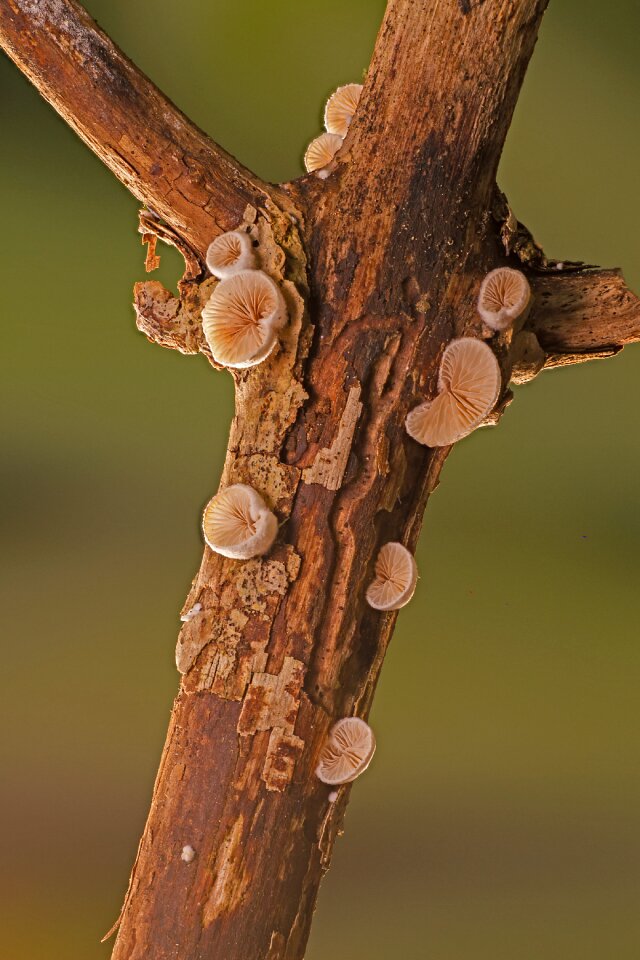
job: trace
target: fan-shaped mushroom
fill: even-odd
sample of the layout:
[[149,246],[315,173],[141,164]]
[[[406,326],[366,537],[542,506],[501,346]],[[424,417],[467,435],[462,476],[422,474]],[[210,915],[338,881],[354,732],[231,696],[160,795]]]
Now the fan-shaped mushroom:
[[331,134],[336,134],[341,137],[345,137],[359,101],[363,87],[355,82],[340,87],[330,96],[326,103],[324,116],[325,128]]
[[530,287],[526,277],[521,271],[507,267],[500,267],[488,273],[484,278],[481,284],[477,307],[479,313],[485,323],[493,330],[502,331],[508,328],[525,310],[528,306],[531,294]]
[[450,342],[443,354],[440,366],[438,382],[439,392],[434,400],[422,403],[408,414],[405,424],[408,433],[419,442],[431,447],[447,446],[470,434],[492,410],[499,396],[501,385],[501,375],[499,365],[491,349],[482,341],[472,338],[461,338]]
[[312,141],[308,146],[304,156],[304,163],[305,167],[308,172],[316,172],[319,176],[323,178],[327,176],[329,172],[329,167],[332,162],[335,155],[342,145],[342,137],[331,133],[323,133]]
[[316,770],[316,776],[325,783],[332,785],[348,783],[356,779],[368,767],[376,748],[375,737],[367,722],[355,717],[340,719],[331,729],[321,752]]
[[417,565],[413,556],[403,545],[397,542],[389,542],[382,546],[376,559],[374,579],[367,589],[366,598],[370,606],[377,610],[398,610],[409,602],[415,591],[418,575]]
[[216,361],[228,367],[243,368],[253,366],[266,358],[276,344],[277,332],[285,323],[287,318],[286,304],[277,283],[264,272],[257,270],[243,270],[220,282],[202,311],[203,332]]
[[260,494],[251,486],[243,484],[234,484],[224,489],[210,500],[204,511],[202,526],[205,540],[212,550],[226,557],[234,559],[248,559],[265,554],[271,547],[277,534],[278,524],[276,516],[269,510]]
[[242,270],[254,269],[256,261],[251,238],[246,232],[236,230],[224,233],[216,238],[207,249],[206,258],[207,267],[214,276],[220,279],[225,279]]

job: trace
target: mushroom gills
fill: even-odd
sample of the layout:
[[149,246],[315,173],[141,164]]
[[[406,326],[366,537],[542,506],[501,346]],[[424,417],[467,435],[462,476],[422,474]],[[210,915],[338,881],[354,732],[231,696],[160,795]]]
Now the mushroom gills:
[[523,272],[509,267],[499,267],[488,273],[484,278],[481,284],[477,306],[478,312],[485,323],[492,329],[499,332],[508,329],[515,321],[523,315],[529,304],[531,296],[531,290],[527,279]]
[[210,500],[204,511],[202,524],[205,541],[213,551],[232,559],[248,559],[265,554],[273,544],[278,530],[277,518],[268,508],[260,494],[251,486],[243,484],[234,484],[224,489]]
[[242,369],[256,365],[265,359],[275,347],[278,331],[287,321],[286,305],[278,284],[261,270],[243,270],[219,282],[202,312],[203,331],[215,361],[227,367]]
[[220,279],[225,279],[243,270],[254,269],[256,265],[256,259],[251,238],[247,233],[240,230],[225,232],[217,237],[207,249],[206,258],[207,267],[214,276]]
[[353,717],[339,720],[331,729],[321,752],[315,774],[321,781],[330,785],[337,785],[351,782],[367,769],[375,752],[376,744],[373,732],[367,723],[359,718]]
[[329,173],[334,160],[335,155],[342,145],[343,140],[340,136],[330,133],[324,133],[312,140],[308,146],[304,156],[304,163],[305,167],[308,172],[315,172],[322,176],[323,172]]
[[348,131],[350,124],[359,102],[363,87],[361,84],[352,83],[338,87],[328,99],[325,106],[324,117],[325,128],[331,134],[335,134],[344,138]]
[[375,562],[375,577],[365,593],[368,604],[378,610],[398,610],[407,604],[414,594],[418,577],[417,565],[413,556],[408,549],[398,542],[389,542],[381,547]]
[[438,381],[439,392],[433,400],[426,401],[414,408],[407,416],[405,424],[408,433],[419,442],[431,447],[447,446],[467,436],[482,422],[495,406],[501,389],[501,374],[499,365],[493,351],[482,341],[472,338],[460,338],[451,342],[444,351],[440,366]]

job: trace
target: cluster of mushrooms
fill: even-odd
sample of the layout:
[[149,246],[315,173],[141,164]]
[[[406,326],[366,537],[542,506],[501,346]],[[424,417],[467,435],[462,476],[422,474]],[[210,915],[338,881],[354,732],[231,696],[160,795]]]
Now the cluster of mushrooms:
[[326,104],[324,114],[324,120],[326,131],[312,141],[308,146],[304,156],[304,164],[307,171],[316,173],[321,179],[325,179],[332,171],[334,164],[334,157],[341,147],[358,104],[362,90],[362,84],[351,83],[340,87],[330,96]]
[[[247,368],[263,362],[277,345],[278,333],[288,321],[286,304],[278,283],[259,268],[250,234],[238,229],[219,236],[207,249],[207,267],[220,280],[202,312],[203,332],[216,362],[230,368]],[[435,398],[421,403],[407,414],[405,425],[409,436],[429,447],[447,446],[468,435],[482,423],[495,407],[502,385],[501,371],[493,350],[483,341],[469,336],[450,341],[442,355]],[[248,484],[237,483],[224,488],[206,504],[202,524],[207,546],[222,556],[241,561],[267,554],[278,535],[278,520],[258,491]],[[360,718],[350,717],[339,720],[330,730],[316,766],[316,776],[326,784],[337,786],[353,781],[368,767],[376,748],[372,729]],[[380,548],[375,562],[374,577],[366,592],[367,603],[377,611],[395,611],[408,604],[414,593],[419,573],[412,553],[399,542],[388,542]],[[525,275],[517,270],[501,266],[487,274],[481,284],[477,305],[478,314],[492,331],[503,332],[524,319],[532,295]],[[328,132],[312,142],[304,158],[307,169],[326,172],[346,132],[360,95],[361,85],[351,84],[338,89],[327,102],[324,119]],[[327,148],[327,137],[335,138]],[[335,800],[338,793],[331,793],[329,799]]]

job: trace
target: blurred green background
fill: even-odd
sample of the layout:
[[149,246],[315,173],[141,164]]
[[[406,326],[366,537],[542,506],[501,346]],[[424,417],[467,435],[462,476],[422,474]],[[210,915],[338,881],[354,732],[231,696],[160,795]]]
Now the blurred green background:
[[[322,891],[307,960],[567,960],[636,960],[640,953],[640,827],[638,583],[640,352],[640,346],[613,360],[544,375],[518,394],[498,430],[483,430],[456,448],[428,512],[418,558],[423,576],[414,602],[401,616],[372,715],[380,747],[371,771],[357,785],[331,873]],[[1,936],[3,955],[12,960],[97,960],[110,954],[98,941],[117,915],[144,820],[177,680],[173,663],[178,613],[201,553],[198,510],[217,484],[232,407],[231,379],[204,362],[152,347],[135,331],[130,290],[144,275],[134,201],[2,56],[0,60],[2,337],[1,412],[2,513]],[[303,145],[319,131],[322,100],[337,84],[361,78],[385,6],[381,0],[199,2],[195,0],[90,0],[86,6],[130,56],[199,124],[251,168],[274,181],[298,175]],[[506,148],[499,182],[549,255],[622,266],[631,285],[640,290],[640,125],[638,121],[640,8],[635,0],[552,0]],[[181,268],[176,253],[164,251],[161,279],[173,285]]]

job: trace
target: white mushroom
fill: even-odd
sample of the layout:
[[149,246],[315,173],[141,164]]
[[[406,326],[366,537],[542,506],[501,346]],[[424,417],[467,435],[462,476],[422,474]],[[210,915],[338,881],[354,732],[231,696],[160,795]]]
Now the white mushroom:
[[531,295],[530,287],[526,277],[521,271],[506,267],[500,267],[488,273],[484,278],[481,285],[477,306],[478,312],[485,323],[493,330],[502,331],[508,328],[525,310],[529,303]]
[[318,175],[323,178],[327,176],[334,157],[342,145],[343,139],[339,135],[328,133],[323,133],[312,141],[308,146],[304,156],[304,163],[305,167],[308,172],[317,172]]
[[220,282],[202,311],[203,332],[216,361],[227,367],[242,368],[253,366],[266,358],[274,347],[277,339],[277,332],[287,321],[287,310],[283,296],[276,282],[264,272],[257,270],[243,270]]
[[382,546],[378,554],[375,565],[375,577],[366,592],[366,599],[370,606],[377,610],[398,610],[409,602],[415,591],[418,575],[417,565],[413,556],[403,545],[397,542],[389,542]]
[[346,136],[350,124],[357,107],[363,88],[361,84],[351,83],[340,87],[330,96],[326,103],[324,115],[325,128],[331,134],[336,134],[342,138]]
[[216,238],[209,246],[206,255],[207,267],[214,276],[220,279],[225,279],[242,270],[255,269],[256,260],[251,237],[245,232],[237,230],[224,233]]
[[316,776],[325,783],[332,785],[348,783],[354,780],[367,769],[375,751],[376,745],[373,732],[366,722],[356,717],[340,719],[330,730],[327,740],[322,749],[316,771]]
[[203,609],[201,602],[197,602],[183,614],[181,615],[180,620],[183,622],[188,622],[195,618]]
[[434,400],[422,403],[408,414],[405,424],[408,433],[419,442],[431,447],[447,446],[470,434],[494,408],[501,389],[501,372],[495,356],[486,343],[473,338],[461,338],[451,342],[444,351],[439,372],[438,384],[439,392]]
[[202,526],[205,540],[212,550],[226,557],[234,559],[248,559],[265,554],[271,547],[277,534],[278,524],[276,516],[269,510],[260,494],[251,486],[243,484],[234,484],[224,489],[210,500],[204,511]]
[[181,856],[181,860],[187,863],[191,863],[195,857],[195,852],[194,848],[190,845],[185,845],[182,849]]

